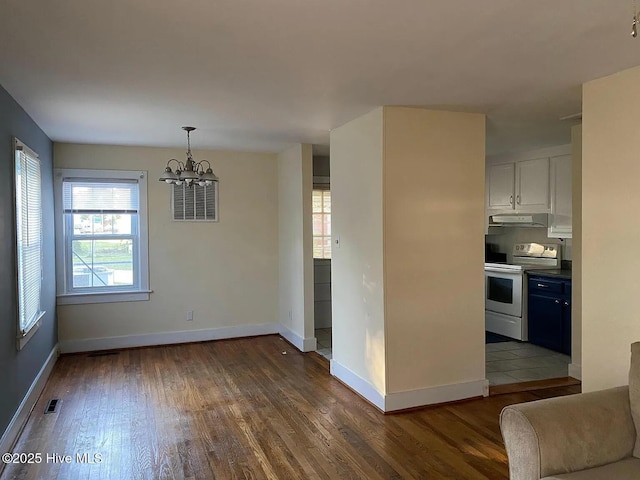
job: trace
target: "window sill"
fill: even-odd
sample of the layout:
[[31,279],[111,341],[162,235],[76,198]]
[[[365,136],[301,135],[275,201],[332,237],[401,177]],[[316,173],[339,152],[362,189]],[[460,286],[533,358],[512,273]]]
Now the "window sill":
[[104,303],[134,302],[137,301],[148,301],[152,290],[138,290],[134,291],[104,292],[73,294],[59,294],[57,297],[57,305],[91,304]]
[[44,310],[38,314],[37,320],[36,320],[28,331],[22,336],[18,336],[17,341],[17,349],[18,351],[22,350],[27,343],[33,336],[40,327],[42,322],[41,319],[45,314]]

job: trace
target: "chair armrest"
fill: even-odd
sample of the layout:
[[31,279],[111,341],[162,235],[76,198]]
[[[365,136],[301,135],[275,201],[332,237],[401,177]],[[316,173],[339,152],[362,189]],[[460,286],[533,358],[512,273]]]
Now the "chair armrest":
[[630,410],[628,386],[508,406],[503,409],[500,416],[500,425],[508,456],[511,480],[535,480],[552,475],[573,472],[614,462],[631,456],[635,443],[636,433]]

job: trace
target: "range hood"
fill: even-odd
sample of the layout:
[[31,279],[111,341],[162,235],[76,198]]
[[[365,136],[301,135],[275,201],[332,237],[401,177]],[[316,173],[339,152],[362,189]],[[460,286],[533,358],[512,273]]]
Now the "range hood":
[[501,214],[490,216],[489,227],[542,227],[547,228],[548,224],[548,214]]

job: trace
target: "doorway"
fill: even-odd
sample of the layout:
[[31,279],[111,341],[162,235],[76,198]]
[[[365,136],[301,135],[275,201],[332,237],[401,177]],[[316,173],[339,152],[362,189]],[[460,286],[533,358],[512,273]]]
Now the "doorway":
[[[485,315],[485,364],[486,378],[489,382],[490,394],[520,391],[525,391],[531,388],[580,384],[579,380],[570,377],[571,356],[567,350],[547,348],[532,339],[528,322],[523,321],[529,311],[529,274],[521,271],[522,279],[515,274],[505,275],[501,270],[501,264],[505,264],[504,268],[519,263],[514,257],[518,244],[533,242],[542,245],[555,244],[561,260],[557,269],[545,270],[563,274],[571,270],[571,240],[561,240],[548,237],[546,229],[526,227],[508,227],[510,228],[490,229],[485,238],[485,304],[487,308]],[[509,311],[511,307],[522,314],[523,320],[522,326],[513,332],[503,327],[502,320],[513,318],[513,312]],[[499,297],[507,292],[496,288],[492,295],[488,290],[493,286],[488,279],[510,280],[508,300]],[[516,290],[523,293],[519,296],[513,293]]]
[[332,322],[331,299],[331,202],[330,179],[330,164],[328,156],[313,156],[313,190],[312,197],[314,276],[314,327],[318,353],[328,359],[332,359]]

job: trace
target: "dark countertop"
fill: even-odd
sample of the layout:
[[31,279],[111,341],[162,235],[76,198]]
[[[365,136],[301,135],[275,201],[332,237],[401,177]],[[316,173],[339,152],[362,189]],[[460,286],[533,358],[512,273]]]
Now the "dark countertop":
[[563,269],[560,268],[556,269],[549,269],[531,270],[527,270],[527,274],[530,275],[544,276],[560,278],[567,279],[571,280],[572,276],[572,270],[568,269]]

